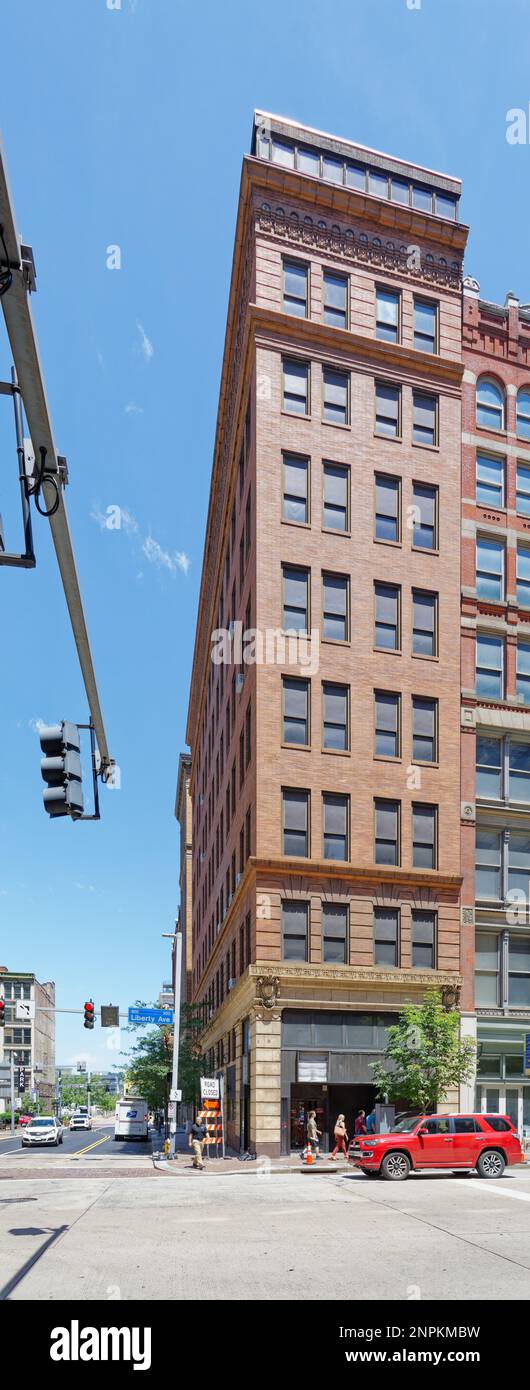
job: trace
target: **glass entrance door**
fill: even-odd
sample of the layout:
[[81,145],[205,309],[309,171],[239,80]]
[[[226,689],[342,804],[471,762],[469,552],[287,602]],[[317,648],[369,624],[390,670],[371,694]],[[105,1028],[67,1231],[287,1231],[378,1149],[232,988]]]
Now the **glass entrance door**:
[[518,1130],[519,1128],[519,1099],[520,1093],[518,1088],[506,1088],[506,1113],[511,1121]]

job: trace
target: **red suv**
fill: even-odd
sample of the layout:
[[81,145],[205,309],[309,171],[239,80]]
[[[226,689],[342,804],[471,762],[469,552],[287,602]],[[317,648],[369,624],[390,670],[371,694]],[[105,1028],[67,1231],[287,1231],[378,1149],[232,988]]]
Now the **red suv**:
[[524,1162],[525,1156],[518,1134],[508,1116],[496,1114],[469,1114],[465,1115],[407,1115],[400,1118],[390,1133],[360,1136],[350,1145],[349,1159],[368,1176],[397,1181],[407,1178],[412,1170],[441,1169],[476,1169],[480,1177],[497,1178],[502,1176],[505,1166]]

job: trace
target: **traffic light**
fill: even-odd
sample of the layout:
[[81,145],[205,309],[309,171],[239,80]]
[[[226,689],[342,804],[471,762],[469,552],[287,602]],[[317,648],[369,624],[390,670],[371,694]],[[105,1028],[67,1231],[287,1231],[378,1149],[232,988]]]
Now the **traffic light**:
[[48,785],[43,794],[44,806],[50,817],[70,815],[74,819],[81,817],[84,809],[80,752],[80,733],[77,725],[63,720],[59,725],[43,727],[40,733],[40,744],[45,756],[41,761],[41,771],[43,779]]
[[5,1027],[5,1000],[2,998],[0,998],[0,1027]]
[[25,1092],[26,1088],[26,1084],[25,1069],[22,1065],[18,1068],[17,1085],[17,1091],[19,1096],[23,1096]]
[[94,1004],[92,1000],[84,1002],[84,1027],[90,1029],[94,1029]]

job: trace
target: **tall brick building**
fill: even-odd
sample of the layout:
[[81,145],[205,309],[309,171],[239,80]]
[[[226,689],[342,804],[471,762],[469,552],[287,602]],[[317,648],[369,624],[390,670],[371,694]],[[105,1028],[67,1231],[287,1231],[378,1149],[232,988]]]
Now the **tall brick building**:
[[524,1077],[524,1035],[530,1031],[530,927],[528,913],[530,858],[530,305],[522,306],[512,293],[501,306],[481,300],[477,281],[464,280],[463,321],[462,564],[462,955],[465,979],[464,1009],[473,1011],[473,969],[474,963],[478,1053],[477,1106],[507,1112],[522,1131],[530,1132],[530,1077]]
[[[374,1102],[370,1063],[384,1051],[386,1032],[401,1005],[435,984],[454,1003],[462,984],[460,958],[460,617],[462,266],[467,230],[458,219],[459,181],[263,113],[256,113],[250,155],[243,160],[187,732],[191,752],[193,997],[205,1010],[203,1044],[211,1074],[224,1074],[228,1142],[274,1156],[298,1143],[309,1106],[327,1137],[340,1110],[348,1119]],[[256,630],[257,661],[245,661],[245,632]],[[463,1026],[473,1030],[472,985]],[[466,946],[472,971],[473,939]]]

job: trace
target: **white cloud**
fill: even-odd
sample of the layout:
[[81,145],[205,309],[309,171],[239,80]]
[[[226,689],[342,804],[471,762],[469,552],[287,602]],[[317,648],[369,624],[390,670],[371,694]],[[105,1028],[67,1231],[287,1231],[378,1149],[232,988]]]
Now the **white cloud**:
[[150,534],[143,543],[142,550],[148,561],[160,569],[166,568],[173,575],[179,570],[187,576],[190,562],[188,556],[183,552],[176,551],[172,554],[164,550]]
[[146,334],[143,325],[138,321],[136,321],[136,325],[141,337],[141,350],[146,361],[151,360],[154,354],[154,348],[152,343]]
[[138,405],[134,402],[129,402],[125,407],[125,413],[130,414],[137,414],[144,413],[143,408]]
[[79,889],[83,891],[94,892],[96,891],[95,886],[91,884],[85,884],[80,882],[76,882],[75,886]]

